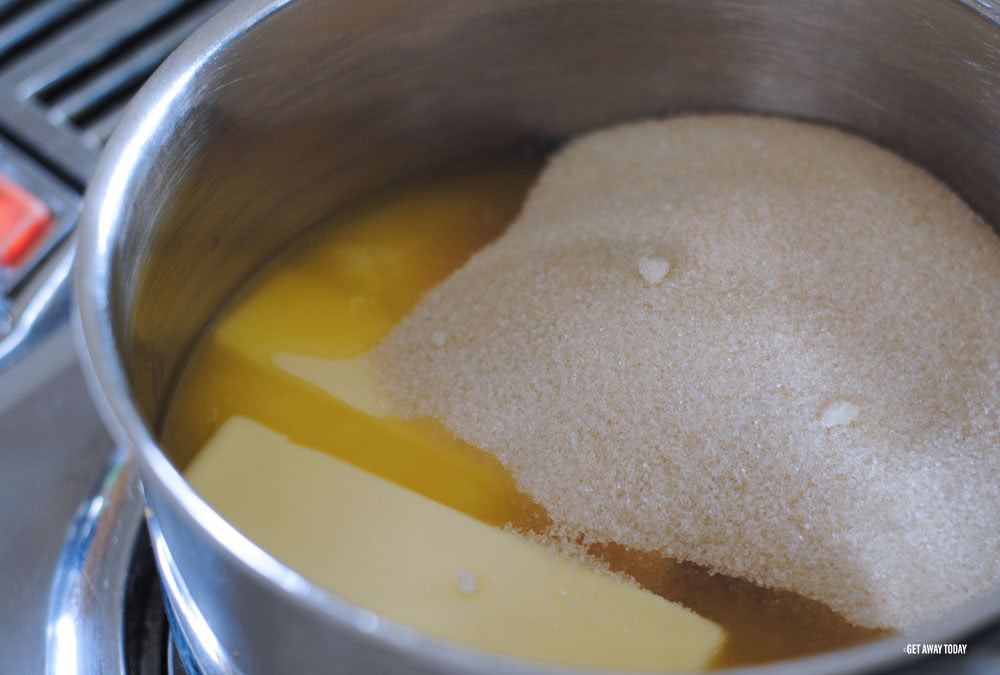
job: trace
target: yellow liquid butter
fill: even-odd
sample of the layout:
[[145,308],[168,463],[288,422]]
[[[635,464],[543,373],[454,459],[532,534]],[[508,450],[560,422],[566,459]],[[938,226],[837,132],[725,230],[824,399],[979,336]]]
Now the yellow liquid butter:
[[544,661],[609,668],[684,669],[760,662],[820,651],[869,639],[877,634],[852,627],[821,605],[787,593],[777,593],[615,545],[589,547],[596,561],[634,579],[642,588],[564,559],[497,527],[510,523],[520,532],[544,532],[545,511],[517,490],[512,478],[493,456],[458,440],[432,420],[401,421],[381,410],[363,355],[430,289],[501,232],[514,216],[538,166],[517,164],[470,172],[410,186],[356,211],[312,235],[259,276],[196,348],[179,382],[163,428],[163,445],[184,465],[191,483],[223,516],[273,555],[335,593],[427,632],[497,652]]

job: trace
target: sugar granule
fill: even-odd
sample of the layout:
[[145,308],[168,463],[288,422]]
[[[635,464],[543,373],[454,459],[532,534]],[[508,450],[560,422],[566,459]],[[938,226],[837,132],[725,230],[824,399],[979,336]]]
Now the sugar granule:
[[645,281],[652,285],[659,284],[665,279],[670,270],[670,264],[667,260],[643,257],[639,259],[638,268],[639,273]]
[[[458,436],[498,456],[523,489],[544,505],[560,530],[662,554],[822,601],[860,626],[907,628],[923,622],[1000,582],[1000,273],[999,240],[959,198],[924,171],[869,142],[829,128],[770,118],[707,115],[633,124],[581,136],[552,158],[508,232],[425,296],[372,353],[380,390],[398,415],[437,417]],[[652,251],[670,251],[669,283],[652,284],[635,265]],[[448,335],[447,344],[434,346],[438,331]]]
[[837,426],[849,425],[858,417],[859,411],[858,407],[847,401],[837,400],[825,407],[820,418],[820,423],[826,428],[831,428]]
[[456,578],[460,592],[464,595],[472,595],[476,590],[478,582],[478,575],[468,570],[461,569],[456,572]]

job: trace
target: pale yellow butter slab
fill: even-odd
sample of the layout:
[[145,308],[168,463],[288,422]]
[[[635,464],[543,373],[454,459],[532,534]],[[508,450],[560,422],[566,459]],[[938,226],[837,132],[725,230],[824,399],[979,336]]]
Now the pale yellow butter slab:
[[510,533],[494,528],[328,455],[302,447],[252,420],[234,415],[220,429],[185,473],[195,489],[235,527],[288,565],[325,588],[388,617],[433,634],[492,651],[548,662],[617,669],[699,669],[708,665],[726,637],[721,627],[657,596],[580,565],[565,560]]

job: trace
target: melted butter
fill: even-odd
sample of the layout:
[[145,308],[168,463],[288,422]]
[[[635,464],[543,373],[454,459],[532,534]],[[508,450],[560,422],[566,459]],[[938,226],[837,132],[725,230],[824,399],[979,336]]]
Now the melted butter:
[[[539,166],[522,162],[413,185],[361,208],[313,234],[260,275],[195,349],[180,379],[165,420],[161,441],[181,466],[192,459],[229,417],[241,415],[286,435],[290,442],[329,454],[492,525],[512,524],[517,531],[544,533],[549,523],[543,509],[517,490],[512,477],[493,456],[461,441],[433,420],[406,421],[369,415],[281,367],[282,355],[341,360],[354,359],[372,347],[415,304],[421,294],[463,264],[472,253],[499,235],[514,216]],[[588,553],[601,564],[631,577],[648,590],[690,608],[726,628],[728,640],[713,665],[718,667],[759,663],[812,654],[873,639],[882,633],[852,626],[823,605],[790,593],[773,591],[648,553],[609,544],[588,546]]]

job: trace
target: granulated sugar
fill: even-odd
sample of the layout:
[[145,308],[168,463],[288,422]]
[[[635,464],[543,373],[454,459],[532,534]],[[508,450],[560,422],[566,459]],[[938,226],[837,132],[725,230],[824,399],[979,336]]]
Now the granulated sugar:
[[662,554],[822,601],[860,626],[905,628],[929,619],[1000,580],[1000,243],[956,196],[920,169],[865,141],[831,129],[768,118],[710,115],[616,127],[577,139],[551,160],[510,230],[421,300],[372,353],[383,393],[403,416],[433,415],[464,439],[495,454],[564,531]]

